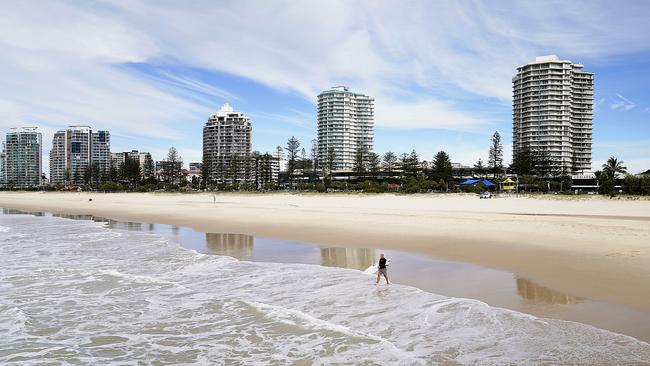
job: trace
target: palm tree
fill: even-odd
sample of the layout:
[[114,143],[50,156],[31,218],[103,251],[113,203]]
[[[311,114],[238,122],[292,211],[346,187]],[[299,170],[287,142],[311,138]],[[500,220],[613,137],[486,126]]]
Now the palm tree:
[[627,172],[627,168],[623,165],[624,161],[620,161],[615,157],[613,156],[608,159],[606,163],[602,165],[603,172],[607,174],[614,179],[617,173],[624,174]]

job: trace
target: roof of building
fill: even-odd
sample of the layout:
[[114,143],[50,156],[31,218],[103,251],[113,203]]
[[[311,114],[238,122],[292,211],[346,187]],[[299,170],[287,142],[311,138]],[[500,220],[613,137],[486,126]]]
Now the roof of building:
[[352,94],[356,96],[360,96],[370,98],[370,97],[364,94],[355,92],[351,92],[348,87],[344,86],[334,86],[327,90],[321,92],[320,95],[327,94],[341,93],[346,92]]

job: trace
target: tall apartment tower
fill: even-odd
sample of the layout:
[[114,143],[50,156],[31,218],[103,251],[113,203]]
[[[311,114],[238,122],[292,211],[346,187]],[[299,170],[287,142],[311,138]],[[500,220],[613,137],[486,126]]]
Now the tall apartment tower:
[[108,175],[111,165],[110,140],[110,135],[108,131],[94,131],[88,126],[71,126],[64,131],[59,131],[54,134],[53,141],[53,145],[50,155],[50,181],[54,184],[67,184],[80,185],[84,184],[84,175],[88,168],[95,166],[100,175]]
[[591,170],[592,154],[592,134],[593,86],[594,74],[582,71],[583,65],[573,63],[567,60],[561,60],[555,55],[536,57],[535,62],[518,67],[516,76],[512,79],[513,85],[513,157],[526,146],[533,152],[544,152],[564,174],[568,174]]
[[6,184],[6,158],[5,143],[3,140],[2,144],[2,148],[0,151],[0,187],[4,187]]
[[234,111],[232,106],[226,102],[217,113],[211,115],[203,129],[203,155],[204,163],[210,163],[208,167],[203,167],[209,174],[211,180],[223,182],[227,175],[232,175],[231,171],[234,160],[241,161],[240,165],[242,170],[244,165],[243,161],[249,157],[251,153],[252,143],[251,144],[252,126],[249,118],[242,113]]
[[6,134],[6,140],[4,144],[3,168],[2,177],[3,183],[9,186],[24,187],[37,186],[41,185],[42,169],[42,136],[36,127],[24,127],[22,128],[15,128]]
[[346,86],[340,86],[324,91],[318,95],[318,139],[318,158],[324,165],[327,160],[328,151],[332,149],[335,155],[335,170],[349,170],[353,168],[357,151],[363,149],[371,153],[373,149],[374,127],[374,99],[366,95],[352,92]]

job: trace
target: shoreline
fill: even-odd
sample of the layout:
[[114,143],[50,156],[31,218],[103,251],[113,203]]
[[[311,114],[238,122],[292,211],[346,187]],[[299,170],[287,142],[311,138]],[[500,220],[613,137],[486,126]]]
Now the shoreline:
[[1,192],[0,207],[33,211],[74,214],[89,214],[117,220],[185,226],[203,232],[227,232],[302,242],[350,247],[382,248],[414,252],[437,258],[478,264],[486,267],[507,270],[549,288],[581,297],[628,306],[650,314],[650,244],[647,240],[650,236],[650,200],[570,200],[515,197],[480,200],[476,197],[459,195],[407,196],[386,195],[374,196],[274,194],[270,195],[204,194],[159,194],[45,193]]
[[[342,247],[278,240],[241,234],[200,232],[188,227],[163,224],[154,224],[120,221],[89,215],[56,214],[42,211],[30,212],[8,209],[3,209],[3,214],[20,215],[52,216],[67,219],[102,223],[109,229],[139,232],[152,232],[186,248],[202,254],[226,256],[242,261],[282,264],[303,264],[356,270],[362,273],[375,262],[380,251],[397,264],[388,270],[392,283],[414,287],[427,292],[452,298],[477,300],[494,307],[532,315],[544,319],[557,319],[585,324],[632,337],[645,342],[650,342],[650,315],[623,305],[612,304],[562,293],[535,283],[510,272],[484,267],[476,264],[438,259],[418,253],[379,249]],[[374,275],[368,275],[368,284],[374,283]]]

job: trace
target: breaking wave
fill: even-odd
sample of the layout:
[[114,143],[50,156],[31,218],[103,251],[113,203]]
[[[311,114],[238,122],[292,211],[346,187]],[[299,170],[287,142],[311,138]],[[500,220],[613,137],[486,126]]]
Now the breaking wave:
[[251,364],[349,364],[363,361],[367,364],[611,364],[642,364],[650,361],[650,345],[637,339],[573,322],[539,318],[505,309],[495,308],[476,300],[445,297],[402,285],[378,286],[361,271],[299,264],[254,263],[223,256],[201,255],[151,233],[114,230],[100,224],[59,218],[5,215],[0,217],[0,354],[0,363],[33,363],[136,364],[155,360],[161,363],[246,365]]

